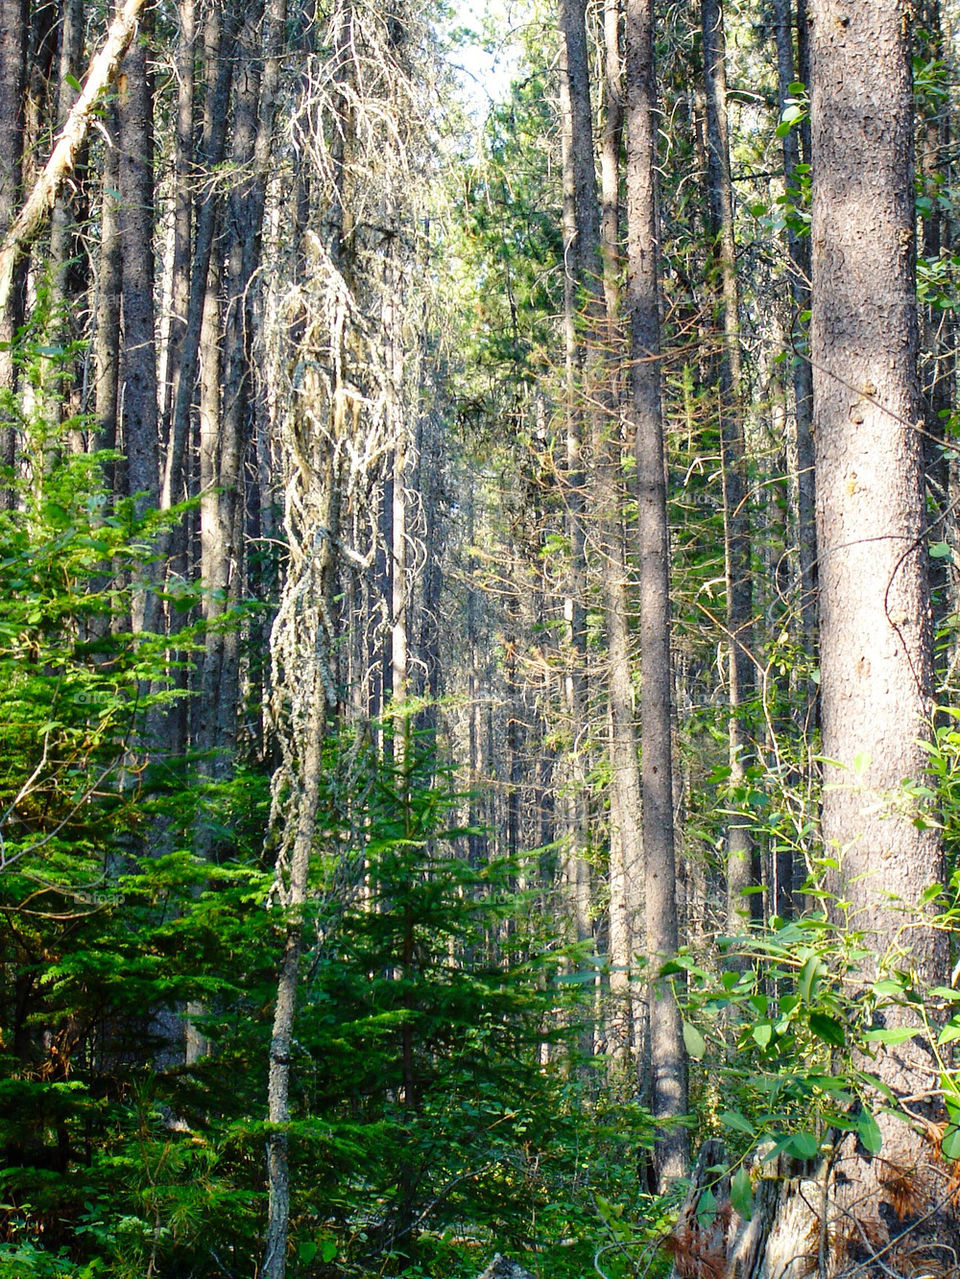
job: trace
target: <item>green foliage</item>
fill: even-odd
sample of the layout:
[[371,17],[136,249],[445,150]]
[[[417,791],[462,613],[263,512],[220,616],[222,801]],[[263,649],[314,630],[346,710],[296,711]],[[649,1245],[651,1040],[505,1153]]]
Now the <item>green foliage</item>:
[[309,1243],[328,1233],[344,1273],[370,1273],[373,1268],[424,1266],[429,1274],[444,1256],[444,1273],[454,1274],[452,1237],[460,1223],[511,1248],[522,1247],[546,1189],[539,1168],[547,1147],[558,1160],[554,1126],[563,1110],[564,1072],[540,1066],[545,1045],[563,1045],[557,1026],[558,989],[552,981],[563,958],[525,910],[527,898],[515,885],[523,868],[506,860],[473,867],[462,854],[468,830],[450,821],[458,798],[432,754],[410,739],[398,766],[375,765],[364,791],[365,872],[363,892],[345,906],[321,892],[316,927],[321,944],[310,962],[298,1029],[299,1113],[291,1131],[303,1205],[297,1232]]
[[[933,1047],[952,1038],[951,1022],[937,1034],[945,1000],[952,1007],[958,994],[947,990],[923,991],[911,969],[908,938],[911,913],[904,908],[904,945],[880,957],[864,946],[864,938],[844,915],[844,905],[810,879],[803,889],[823,907],[791,920],[778,919],[721,943],[731,965],[713,973],[684,949],[667,970],[685,983],[681,997],[685,1010],[684,1038],[691,1058],[699,1064],[697,1109],[710,1128],[727,1140],[734,1152],[731,1168],[743,1170],[744,1160],[770,1161],[783,1154],[805,1162],[827,1153],[840,1134],[854,1132],[865,1151],[878,1155],[883,1141],[876,1116],[885,1112],[908,1124],[913,1119],[871,1067],[878,1052],[919,1038]],[[738,1171],[732,1183],[741,1200],[740,1215],[750,1216],[750,1178]],[[863,980],[864,965],[879,961],[878,977],[869,983]],[[941,891],[933,885],[917,910],[925,912]],[[955,1089],[952,1072],[941,1062],[944,1090]]]

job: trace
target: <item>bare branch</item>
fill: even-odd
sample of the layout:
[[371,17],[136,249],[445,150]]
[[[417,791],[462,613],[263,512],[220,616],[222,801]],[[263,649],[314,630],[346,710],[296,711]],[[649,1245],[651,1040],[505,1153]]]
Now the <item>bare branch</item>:
[[16,264],[41,229],[75,163],[77,154],[91,126],[100,97],[113,80],[120,64],[135,34],[146,0],[126,0],[111,22],[104,45],[91,61],[83,88],[44,167],[23,207],[0,244],[0,314],[7,308]]

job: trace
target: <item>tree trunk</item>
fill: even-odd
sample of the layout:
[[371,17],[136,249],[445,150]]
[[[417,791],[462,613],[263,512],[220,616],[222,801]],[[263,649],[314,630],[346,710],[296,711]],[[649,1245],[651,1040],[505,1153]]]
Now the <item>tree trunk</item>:
[[[810,241],[793,223],[788,228],[790,263],[790,301],[792,313],[788,330],[792,351],[797,471],[797,530],[800,573],[800,625],[802,646],[808,668],[804,682],[804,730],[809,735],[817,725],[817,686],[813,678],[816,644],[816,562],[814,455],[812,430],[813,396],[812,370],[808,350],[808,337],[800,316],[809,309]],[[777,0],[775,8],[779,95],[781,111],[790,95],[789,86],[795,81],[793,0]],[[785,192],[799,194],[800,130],[792,127],[783,138]]]
[[179,371],[190,296],[192,230],[195,168],[194,115],[196,45],[196,27],[195,0],[179,0],[180,31],[176,55],[177,86],[176,139],[173,203],[173,241],[170,273],[169,312],[165,318],[165,337],[162,356],[162,416],[164,423],[164,436],[169,445],[171,412],[174,399],[173,386]]
[[577,237],[575,181],[572,153],[573,122],[568,77],[562,74],[560,83],[563,190],[565,389],[566,440],[562,482],[569,555],[563,606],[566,628],[564,690],[565,710],[569,727],[568,766],[570,774],[567,804],[567,837],[563,868],[577,941],[586,941],[592,934],[590,915],[590,866],[586,859],[588,839],[587,757],[581,740],[587,725],[587,677],[585,595],[585,567],[583,425],[577,398],[581,361],[576,332],[577,290]]
[[640,786],[626,610],[626,580],[621,529],[620,434],[617,382],[618,361],[614,333],[618,322],[616,150],[620,96],[616,21],[607,19],[606,77],[610,134],[607,140],[606,237],[601,238],[601,218],[596,179],[584,4],[577,0],[563,0],[561,15],[571,117],[571,155],[576,223],[576,257],[579,287],[586,302],[586,347],[581,398],[588,407],[594,501],[607,648],[610,725],[609,755],[616,801],[611,807],[611,819],[617,823],[611,839],[610,962],[615,1025],[623,1027],[618,1054],[629,1059],[633,1037],[630,974],[635,952],[639,949],[641,866],[640,821]]
[[[22,182],[23,109],[26,39],[26,0],[3,0],[0,4],[0,231],[5,237],[14,220],[19,201]],[[14,334],[22,322],[23,312],[22,271],[20,281],[11,280],[11,287],[0,302],[0,389],[13,390],[15,374],[12,345]],[[5,422],[0,427],[0,466],[13,468],[16,459],[17,433],[14,425]],[[15,489],[0,485],[0,510],[11,509],[16,502]]]
[[[147,57],[147,46],[142,37],[132,44],[124,59],[118,79],[118,107],[120,127],[120,157],[119,174],[122,275],[122,335],[120,385],[122,448],[126,463],[126,491],[139,513],[158,504],[159,483],[158,412],[155,312],[153,113],[153,85]],[[131,621],[134,631],[153,631],[158,621],[158,602],[149,581],[144,581],[133,597]]]
[[[80,337],[80,303],[88,287],[89,266],[79,229],[87,220],[86,197],[86,163],[85,154],[78,156],[72,192],[61,190],[52,209],[50,235],[50,297],[53,345],[63,349]],[[78,96],[74,85],[82,71],[84,28],[82,0],[67,0],[61,5],[58,68],[59,85],[56,109],[56,132],[64,127]],[[58,376],[49,389],[53,399],[46,416],[50,423],[76,416],[80,408],[75,367],[72,372],[61,358]],[[73,446],[82,445],[74,433]]]
[[[726,566],[726,612],[729,695],[729,786],[734,795],[745,787],[750,738],[745,716],[752,689],[750,550],[746,468],[742,416],[742,379],[738,290],[734,230],[734,215],[726,105],[725,43],[721,0],[701,0],[705,85],[710,219],[720,285],[720,310],[722,317],[722,345],[720,353],[719,409]],[[745,818],[731,817],[728,835],[727,866],[727,927],[734,934],[743,928],[743,915],[750,912],[742,894],[756,882],[752,867],[753,843]]]
[[646,948],[652,975],[649,1002],[650,1108],[660,1125],[655,1148],[655,1170],[661,1189],[686,1172],[689,1155],[689,1135],[674,1122],[687,1111],[686,1067],[679,1010],[668,983],[655,976],[661,966],[676,954],[679,941],[674,848],[669,575],[669,554],[662,414],[661,410],[656,161],[657,112],[652,0],[628,0],[626,11],[626,114],[628,253],[627,297],[630,320],[630,368],[637,468],[638,539],[641,603],[641,746],[646,925]]
[[[7,307],[14,286],[16,265],[42,226],[65,180],[69,176],[96,112],[101,94],[111,83],[137,30],[137,23],[147,0],[127,0],[111,23],[104,45],[90,64],[82,90],[47,162],[35,183],[26,202],[0,242],[0,313]],[[152,190],[148,208],[152,206]]]
[[[104,166],[101,187],[101,223],[94,338],[93,342],[95,377],[94,411],[96,427],[95,449],[115,449],[118,441],[119,351],[120,343],[120,302],[122,275],[118,199],[119,165],[118,133],[115,108],[107,108],[104,122],[105,140]],[[110,473],[115,469],[111,463]]]
[[[812,0],[812,337],[821,618],[821,698],[824,764],[823,835],[825,847],[839,864],[830,887],[848,901],[851,926],[864,933],[859,978],[864,985],[895,969],[913,969],[919,992],[950,983],[948,936],[929,923],[921,895],[944,877],[939,832],[917,818],[916,803],[903,788],[904,779],[923,781],[926,757],[919,740],[930,731],[932,668],[930,609],[924,540],[923,448],[915,426],[923,414],[916,368],[917,337],[911,40],[902,5],[892,0],[871,0],[840,6],[833,0]],[[736,1225],[725,1245],[727,1274],[797,1279],[813,1272],[829,1276],[954,1276],[960,1254],[960,1231],[950,1169],[939,1154],[934,1125],[942,1113],[940,1066],[911,1007],[885,1008],[885,1028],[917,1027],[915,1038],[898,1047],[880,1045],[868,1068],[889,1092],[876,1099],[883,1149],[870,1156],[852,1133],[839,1134],[834,1152],[815,1178],[781,1182],[759,1226]],[[878,1107],[901,1099],[918,1121],[912,1126]],[[736,1259],[752,1231],[756,1236],[739,1263]]]
[[[191,410],[194,400],[204,302],[217,216],[220,202],[212,191],[202,191],[196,220],[188,306],[177,359],[171,366],[171,396],[172,412],[160,499],[161,508],[168,509],[179,498]],[[205,69],[204,123],[200,154],[204,177],[208,177],[223,160],[233,66],[233,6],[226,15],[227,31],[223,30],[219,8],[213,7],[207,16],[204,33]]]

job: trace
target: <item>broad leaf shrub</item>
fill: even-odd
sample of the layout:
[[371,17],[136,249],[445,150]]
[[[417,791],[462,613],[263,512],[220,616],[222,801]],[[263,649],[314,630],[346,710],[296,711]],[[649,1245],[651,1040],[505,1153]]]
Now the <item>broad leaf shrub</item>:
[[[903,928],[895,946],[882,957],[867,947],[844,902],[823,888],[823,875],[837,867],[836,859],[825,859],[802,889],[811,909],[793,920],[777,918],[720,941],[720,950],[728,965],[712,971],[685,949],[665,969],[675,980],[684,1011],[684,1037],[696,1081],[695,1102],[704,1135],[721,1135],[732,1154],[729,1166],[732,1207],[748,1219],[752,1210],[751,1166],[785,1155],[802,1162],[819,1160],[845,1132],[855,1132],[866,1152],[879,1155],[883,1141],[877,1115],[889,1114],[908,1124],[916,1119],[872,1069],[877,1052],[918,1038],[930,1047],[940,1063],[940,1081],[950,1121],[943,1135],[943,1155],[950,1160],[960,1157],[960,1085],[940,1049],[960,1034],[960,1014],[943,1023],[951,1008],[960,1003],[960,992],[944,988],[923,989],[910,965],[910,920],[942,907],[939,924],[952,928],[954,913],[941,887],[931,885],[919,906],[890,902],[903,915]],[[875,980],[864,980],[864,971],[873,968]]]

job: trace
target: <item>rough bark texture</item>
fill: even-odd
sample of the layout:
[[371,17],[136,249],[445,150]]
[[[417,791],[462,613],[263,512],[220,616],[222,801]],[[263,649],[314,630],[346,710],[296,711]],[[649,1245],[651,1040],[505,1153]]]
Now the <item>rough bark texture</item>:
[[[176,364],[172,368],[172,413],[161,493],[161,506],[167,509],[179,496],[179,479],[182,474],[191,408],[194,398],[204,301],[219,202],[211,191],[200,202],[196,222],[188,306]],[[223,160],[233,64],[231,32],[224,38],[219,12],[214,8],[206,20],[204,33],[205,55],[205,94],[203,134],[200,151],[204,174],[210,174]]]
[[[939,832],[915,823],[916,803],[903,789],[904,779],[921,780],[926,756],[917,741],[929,732],[931,673],[930,606],[925,563],[920,392],[917,378],[911,42],[904,7],[893,0],[811,0],[813,199],[812,220],[813,312],[812,316],[818,533],[821,600],[821,696],[824,764],[823,836],[827,850],[840,862],[831,887],[849,902],[850,925],[866,935],[860,976],[865,984],[890,967],[913,967],[921,990],[950,981],[947,937],[929,925],[919,901],[927,884],[943,881]],[[918,1120],[915,1128],[887,1113],[878,1115],[883,1149],[871,1157],[850,1133],[838,1135],[831,1159],[814,1178],[779,1181],[762,1237],[737,1259],[751,1228],[727,1212],[713,1273],[750,1279],[799,1279],[803,1276],[956,1276],[960,1262],[960,1231],[951,1177],[937,1150],[939,1068],[919,1032],[901,1047],[880,1047],[869,1068]],[[910,1009],[894,1008],[885,1014],[886,1027],[919,1025]],[[693,1276],[700,1250],[677,1273]]]
[[[51,299],[54,313],[53,322],[60,329],[64,343],[75,338],[80,330],[74,304],[86,287],[87,260],[80,243],[77,226],[84,220],[85,208],[83,175],[86,167],[85,158],[78,155],[78,178],[71,193],[60,190],[51,214],[50,249]],[[59,86],[56,117],[58,130],[65,126],[79,93],[70,82],[81,74],[84,36],[83,6],[81,0],[66,0],[60,10]],[[77,407],[75,401],[70,409],[61,404],[59,411],[65,416]]]
[[[652,0],[628,0],[626,11],[626,113],[628,248],[627,298],[629,307],[632,404],[636,446],[642,655],[641,734],[643,829],[647,953],[653,972],[676,953],[678,937],[673,809],[669,571],[669,557],[659,359],[660,353],[656,176],[656,95]],[[650,1103],[654,1118],[667,1124],[686,1113],[688,1103],[680,1014],[667,982],[652,980],[649,1007]],[[667,1126],[660,1130],[655,1150],[656,1173],[661,1186],[686,1172],[689,1152],[687,1131]]]
[[[837,879],[876,962],[864,966],[867,980],[885,963],[910,964],[923,988],[949,982],[948,938],[925,923],[919,901],[926,886],[944,878],[939,833],[914,824],[916,804],[902,792],[903,779],[922,780],[926,759],[918,740],[930,732],[932,651],[924,526],[922,407],[916,370],[917,343],[911,34],[904,6],[891,0],[862,0],[858,3],[811,2],[813,199],[812,226],[813,303],[812,332],[821,613],[821,708],[824,764],[823,838],[841,863]],[[845,1139],[835,1168],[835,1267],[856,1259],[866,1277],[897,1272],[956,1274],[960,1237],[942,1166],[937,1166],[929,1135],[883,1116],[883,1154],[872,1161]],[[917,1098],[911,1106],[921,1117],[936,1118],[939,1076],[919,1037],[903,1048],[883,1051],[872,1069],[897,1095]],[[898,1205],[896,1185],[909,1184],[908,1203]]]
[[[888,0],[839,5],[821,0],[812,7],[814,46],[813,330],[818,543],[820,547],[823,752],[832,762],[824,767],[823,839],[843,855],[842,875],[860,912],[856,922],[876,938],[880,955],[891,938],[890,893],[913,905],[926,885],[939,879],[942,867],[937,832],[915,827],[912,806],[897,802],[903,779],[922,779],[926,757],[917,740],[926,733],[932,703],[930,613],[923,531],[922,442],[916,426],[923,418],[917,376],[910,51],[901,6]],[[929,928],[911,933],[910,950],[924,980],[942,979],[946,942]]]
[[179,371],[190,296],[191,246],[193,219],[193,196],[192,181],[195,175],[194,110],[196,47],[196,25],[195,0],[179,0],[180,33],[176,54],[177,93],[175,167],[174,171],[172,260],[170,267],[169,312],[165,319],[166,328],[163,355],[162,412],[165,428],[164,435],[169,437],[170,416],[173,399],[173,381]]

